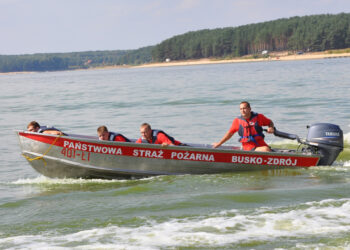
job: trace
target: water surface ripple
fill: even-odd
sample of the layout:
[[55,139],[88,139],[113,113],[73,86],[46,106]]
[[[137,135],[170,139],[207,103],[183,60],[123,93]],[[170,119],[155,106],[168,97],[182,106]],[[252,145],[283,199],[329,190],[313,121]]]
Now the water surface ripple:
[[[245,63],[154,68],[113,69],[0,75],[0,123],[1,153],[0,176],[0,249],[226,249],[350,249],[350,91],[349,58],[304,61]],[[179,176],[162,176],[137,180],[110,180],[50,179],[42,176],[33,170],[21,155],[14,129],[24,129],[29,120],[37,120],[43,125],[54,125],[69,133],[95,135],[97,127],[104,124],[113,131],[118,131],[133,139],[139,137],[138,127],[142,122],[149,122],[155,128],[163,129],[183,142],[211,143],[220,139],[229,128],[234,117],[239,114],[238,105],[241,100],[250,100],[254,111],[263,113],[272,119],[280,130],[306,137],[306,125],[318,122],[330,122],[340,125],[345,134],[345,149],[332,166],[315,167],[308,169],[293,169],[245,172],[215,175]],[[266,140],[276,146],[287,146],[293,142],[267,135]],[[228,144],[239,146],[236,135]]]

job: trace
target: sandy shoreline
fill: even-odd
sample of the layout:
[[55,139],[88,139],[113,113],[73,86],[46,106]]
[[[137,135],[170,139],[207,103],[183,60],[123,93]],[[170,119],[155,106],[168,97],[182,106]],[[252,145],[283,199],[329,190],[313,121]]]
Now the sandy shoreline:
[[[121,66],[115,65],[117,66],[94,67],[86,69],[76,69],[79,70],[96,70],[103,69],[126,68],[145,68],[160,67],[183,66],[195,65],[216,64],[239,63],[256,62],[279,61],[302,60],[322,59],[333,58],[350,57],[350,53],[330,53],[326,52],[316,52],[300,54],[300,55],[296,54],[288,55],[287,52],[275,53],[271,54],[270,57],[253,59],[254,58],[243,58],[225,59],[221,60],[217,59],[211,59],[207,58],[195,60],[177,61],[164,62],[156,63],[150,63],[136,66],[126,65]],[[20,74],[33,73],[39,73],[37,72],[13,72],[1,73],[0,71],[0,75]]]
[[183,61],[174,61],[157,63],[153,63],[145,64],[137,66],[133,66],[132,68],[139,68],[158,67],[181,66],[191,65],[212,64],[234,63],[253,62],[279,61],[300,60],[323,59],[331,58],[350,57],[350,53],[332,53],[334,54],[323,52],[315,52],[313,53],[307,53],[299,55],[295,54],[291,55],[286,55],[282,53],[280,54],[274,54],[267,58],[249,59],[240,58],[224,60],[212,59],[203,59]]

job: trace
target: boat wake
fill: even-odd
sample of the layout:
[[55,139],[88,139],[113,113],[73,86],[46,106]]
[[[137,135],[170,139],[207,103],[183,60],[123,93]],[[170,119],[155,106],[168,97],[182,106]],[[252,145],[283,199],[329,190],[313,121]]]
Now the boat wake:
[[[16,249],[21,248],[40,249],[66,247],[83,249],[109,248],[118,249],[155,249],[184,247],[207,248],[229,246],[233,248],[239,248],[248,245],[264,246],[273,249],[278,239],[289,240],[293,247],[298,247],[298,241],[308,238],[308,243],[303,243],[304,246],[323,246],[319,244],[330,235],[340,235],[347,234],[350,229],[350,199],[327,199],[321,201],[309,202],[283,207],[266,207],[242,210],[232,209],[201,216],[201,215],[188,218],[168,218],[167,220],[144,217],[137,227],[120,224],[116,224],[103,227],[98,227],[67,234],[50,233],[46,234],[13,236],[0,238],[0,245]],[[339,242],[335,240],[326,242],[328,247],[349,247],[349,242]]]
[[77,186],[81,187],[94,186],[109,186],[125,184],[140,183],[144,181],[149,181],[158,177],[151,177],[139,179],[101,179],[85,179],[81,178],[77,179],[73,178],[51,178],[41,175],[34,178],[19,179],[14,181],[3,183],[4,184],[11,185],[24,186],[28,185],[35,186],[42,186],[40,187],[48,186],[46,187],[54,186],[58,187],[59,186],[63,187],[64,186]]
[[95,179],[86,179],[78,178],[80,179],[66,178],[61,179],[55,178],[50,178],[43,176],[39,176],[34,178],[19,179],[15,181],[13,181],[7,184],[22,185],[44,185],[42,184],[51,185],[57,185],[57,184],[61,185],[65,185],[80,184],[78,185],[85,184],[103,184],[118,183],[122,183],[127,181],[125,180],[115,180]]

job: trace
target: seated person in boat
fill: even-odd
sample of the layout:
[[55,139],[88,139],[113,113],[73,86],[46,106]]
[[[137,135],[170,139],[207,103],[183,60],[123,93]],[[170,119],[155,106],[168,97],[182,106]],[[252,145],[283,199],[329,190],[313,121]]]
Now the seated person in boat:
[[100,141],[101,140],[117,141],[124,142],[130,142],[130,140],[122,134],[113,132],[109,132],[106,126],[100,126],[99,128],[98,126],[97,133]]
[[183,144],[167,134],[164,131],[160,130],[152,130],[150,125],[147,123],[143,123],[140,128],[140,132],[142,137],[137,140],[136,143],[143,143],[158,144],[162,144],[162,146],[173,145],[183,145]]
[[40,126],[38,122],[34,121],[31,121],[27,126],[27,131],[41,133],[47,134],[60,135],[65,135],[64,133],[57,129],[53,127],[44,126]]
[[239,140],[242,144],[243,150],[254,151],[260,151],[267,152],[271,151],[270,147],[266,143],[264,140],[264,136],[262,126],[268,126],[267,131],[269,133],[274,133],[274,123],[268,118],[261,114],[256,113],[251,111],[251,108],[249,102],[244,101],[240,103],[240,110],[241,116],[234,119],[230,129],[228,131],[219,142],[212,144],[215,149],[224,143],[232,137],[234,133],[238,132],[240,136]]

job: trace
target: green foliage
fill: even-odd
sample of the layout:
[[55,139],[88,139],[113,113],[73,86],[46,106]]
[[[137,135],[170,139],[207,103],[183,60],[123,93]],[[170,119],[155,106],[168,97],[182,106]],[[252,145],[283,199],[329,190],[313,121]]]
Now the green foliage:
[[211,30],[208,29],[190,32],[170,38],[155,46],[144,47],[136,50],[94,51],[67,53],[58,53],[8,56],[0,55],[0,72],[29,71],[46,71],[76,69],[105,66],[124,65],[135,65],[150,62],[162,62],[168,58],[172,60],[182,60],[206,58],[231,58],[251,55],[255,58],[262,58],[261,52],[265,50],[270,51],[320,51],[350,48],[350,14],[341,13],[337,15],[317,15],[301,17],[297,17],[235,27],[220,28]]
[[240,56],[251,54],[261,54],[262,50],[275,51],[322,51],[332,49],[340,49],[350,47],[350,14],[341,13],[337,15],[317,15],[301,17],[294,17],[287,19],[281,19],[262,23],[246,25],[234,28],[222,28],[211,30],[202,30],[195,32],[191,32],[168,39],[155,46],[152,52],[154,61],[163,61],[167,58],[174,60],[180,60],[215,57]]
[[9,72],[30,71],[46,71],[59,70],[63,70],[67,69],[67,61],[63,58],[54,55],[46,54],[41,55],[37,56],[26,55],[20,56],[0,56],[0,72]]
[[62,53],[39,54],[27,55],[9,55],[11,56],[0,55],[0,72],[10,72],[33,71],[52,71],[63,70],[78,69],[101,66],[106,66],[130,64],[138,64],[152,61],[151,60],[151,51],[153,47],[149,46],[135,50],[102,51],[90,51],[84,52]]
[[337,54],[346,53],[350,53],[350,48],[346,48],[346,49],[333,50],[329,50],[328,53],[331,54]]

